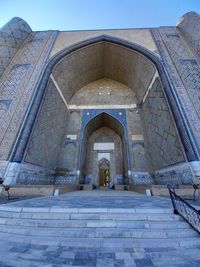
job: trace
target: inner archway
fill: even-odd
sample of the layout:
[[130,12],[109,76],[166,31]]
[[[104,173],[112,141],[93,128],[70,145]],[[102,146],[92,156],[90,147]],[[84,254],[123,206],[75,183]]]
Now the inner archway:
[[81,157],[80,162],[80,179],[81,183],[88,183],[92,184],[96,186],[110,186],[114,184],[121,184],[125,183],[127,175],[128,169],[128,160],[129,154],[126,139],[126,133],[123,127],[119,121],[108,114],[103,112],[88,122],[83,132],[83,141],[80,148]]

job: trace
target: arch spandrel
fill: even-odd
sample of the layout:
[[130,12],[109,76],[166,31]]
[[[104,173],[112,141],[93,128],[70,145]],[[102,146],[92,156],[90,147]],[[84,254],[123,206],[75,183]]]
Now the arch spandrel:
[[138,45],[142,46],[150,51],[155,53],[157,52],[157,48],[154,40],[153,39],[151,32],[149,29],[121,29],[117,30],[93,30],[62,32],[60,32],[51,52],[51,53],[50,57],[54,57],[55,55],[68,48],[80,42],[90,40],[94,38],[100,38],[103,36],[107,36],[112,39],[112,38],[116,38],[124,40],[126,42],[131,42]]
[[[86,128],[91,125],[93,126],[93,128],[91,132],[95,129],[100,128],[98,127],[102,126],[102,117],[106,117],[107,119],[107,125],[113,129],[115,131],[117,130],[116,125],[118,125],[118,129],[120,129],[118,132],[119,135],[122,135],[123,131],[126,131],[127,127],[126,116],[125,110],[121,109],[114,110],[112,109],[98,109],[94,110],[84,110],[83,112],[83,116],[81,129],[82,129],[84,132]],[[96,128],[94,122],[94,121],[98,121],[100,122],[96,124],[97,126]],[[113,123],[110,122],[112,121]]]

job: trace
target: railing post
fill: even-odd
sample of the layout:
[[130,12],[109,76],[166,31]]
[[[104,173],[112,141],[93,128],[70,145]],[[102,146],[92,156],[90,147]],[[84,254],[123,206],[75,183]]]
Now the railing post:
[[178,214],[186,221],[200,234],[200,212],[187,202],[179,196],[169,188],[168,188],[174,210],[174,214]]
[[[175,214],[176,214],[177,216],[178,212],[176,208],[176,205],[173,197],[171,189],[169,189],[169,192],[172,202],[174,213]],[[173,193],[175,193],[174,191]]]

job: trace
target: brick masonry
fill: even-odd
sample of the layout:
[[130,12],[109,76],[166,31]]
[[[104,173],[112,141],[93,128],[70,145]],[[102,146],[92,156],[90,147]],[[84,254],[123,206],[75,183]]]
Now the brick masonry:
[[163,60],[169,75],[170,79],[172,83],[175,88],[177,95],[184,110],[186,116],[187,124],[194,138],[197,152],[199,154],[200,137],[199,108],[199,92],[200,78],[199,74],[200,68],[198,61],[197,55],[194,54],[191,49],[185,41],[180,32],[177,28],[169,27],[163,27],[153,30],[153,34],[157,43],[160,54]]
[[[76,174],[80,166],[79,154],[81,145],[81,138],[86,112],[82,107],[105,105],[115,108],[112,112],[114,116],[122,111],[125,121],[124,128],[126,132],[127,152],[127,162],[126,171],[132,171],[132,183],[147,183],[152,182],[149,173],[154,175],[154,183],[167,183],[172,175],[172,171],[166,171],[166,175],[161,170],[173,165],[173,176],[180,175],[176,170],[176,166],[188,159],[197,161],[200,153],[199,93],[200,79],[199,52],[199,33],[194,34],[200,23],[199,15],[192,13],[185,15],[176,27],[161,27],[156,29],[111,31],[112,38],[123,38],[127,43],[123,46],[113,42],[101,41],[84,47],[70,54],[65,55],[56,63],[56,57],[60,55],[72,45],[79,41],[98,36],[98,31],[72,34],[59,33],[55,31],[41,32],[32,32],[29,26],[22,20],[18,18],[11,20],[0,32],[0,55],[5,52],[6,60],[2,55],[0,65],[0,155],[2,176],[10,159],[17,146],[24,146],[19,149],[24,162],[18,180],[27,183],[32,178],[37,183],[44,182],[47,175],[46,183],[50,183],[57,178],[57,183],[77,183]],[[38,106],[32,119],[34,123],[29,130],[26,130],[25,119],[29,118],[36,95],[42,89],[37,85],[44,79],[50,78],[42,74],[47,70],[52,73],[57,85],[50,79],[46,87],[43,99],[41,93]],[[161,74],[151,60],[138,51],[143,49],[148,54],[160,61],[167,73]],[[166,75],[174,91],[170,92],[157,76]],[[182,171],[184,183],[191,182],[192,176],[189,167]],[[25,133],[26,139],[30,136],[27,147],[23,138],[19,143],[22,129]],[[127,47],[133,40],[136,44],[137,49],[133,50]],[[182,117],[177,122],[178,110],[182,111]],[[144,31],[147,38],[142,44],[142,35]],[[121,171],[115,168],[115,174],[121,176]],[[68,136],[76,135],[75,139],[71,140]],[[116,159],[115,165],[120,166],[117,162],[122,160]],[[99,35],[106,34],[106,32],[99,31]],[[52,178],[56,171],[58,175]],[[57,51],[57,55],[50,57]],[[63,171],[65,175],[58,174]],[[71,104],[74,108],[67,106]]]
[[39,113],[35,123],[35,127],[31,136],[27,151],[26,153],[25,162],[37,164],[37,165],[54,169],[56,168],[61,148],[62,148],[62,140],[64,139],[66,124],[67,115],[67,111],[64,104],[53,83],[50,80],[46,94]]
[[26,22],[19,18],[15,17],[2,28],[0,30],[0,77],[1,77],[6,68],[22,44],[31,32],[31,28],[29,26]]
[[184,157],[181,146],[180,141],[175,128],[173,120],[163,93],[161,87],[160,81],[157,79],[154,83],[142,107],[141,111],[141,115],[143,123],[144,139],[144,143],[147,148],[147,156],[149,165],[149,169],[152,174],[157,170],[168,166],[174,164],[184,161]]
[[[23,44],[20,47],[5,70],[3,75],[0,80],[0,118],[1,122],[0,135],[0,160],[7,160],[11,152],[15,140],[25,115],[31,102],[33,96],[37,87],[37,82],[46,61],[48,59],[49,53],[56,36],[56,32],[31,32],[28,36],[24,34],[24,38],[27,37]],[[19,23],[14,20],[10,22],[10,27],[16,29]],[[19,27],[19,32],[21,32]]]

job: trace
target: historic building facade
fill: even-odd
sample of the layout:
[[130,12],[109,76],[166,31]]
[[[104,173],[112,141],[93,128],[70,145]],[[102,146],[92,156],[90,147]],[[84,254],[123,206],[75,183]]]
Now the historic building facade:
[[14,18],[0,30],[0,175],[4,180],[4,184],[72,184],[85,183],[97,186],[111,186],[115,184],[164,184],[173,183],[190,184],[199,180],[200,172],[200,15],[191,12],[184,15],[175,27],[162,27],[149,29],[101,30],[63,32],[55,31],[33,32],[26,22],[19,18]]

